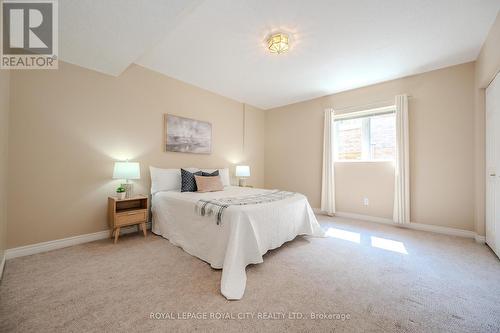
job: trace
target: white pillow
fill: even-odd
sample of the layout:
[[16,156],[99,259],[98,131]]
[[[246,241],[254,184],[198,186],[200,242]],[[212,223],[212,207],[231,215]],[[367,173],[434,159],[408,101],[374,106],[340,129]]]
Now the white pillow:
[[183,168],[186,170],[190,172],[195,172],[200,171],[200,170],[204,172],[211,173],[217,170],[219,171],[219,175],[221,179],[223,186],[229,186],[231,185],[230,180],[229,170],[228,168],[218,169],[208,169],[190,168]]
[[151,193],[153,194],[162,191],[181,190],[181,174],[180,169],[163,169],[150,166],[151,182]]
[[222,168],[224,169],[219,169],[219,175],[221,179],[223,186],[229,186],[231,185],[230,181],[230,177],[229,170],[228,168]]

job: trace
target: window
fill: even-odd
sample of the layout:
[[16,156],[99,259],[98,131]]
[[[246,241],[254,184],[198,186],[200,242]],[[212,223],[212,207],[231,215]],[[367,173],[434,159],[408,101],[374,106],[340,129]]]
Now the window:
[[335,161],[390,161],[394,160],[395,148],[395,114],[393,108],[383,108],[383,110],[377,113],[374,110],[370,111],[365,111],[353,114],[340,115],[334,118],[335,132]]

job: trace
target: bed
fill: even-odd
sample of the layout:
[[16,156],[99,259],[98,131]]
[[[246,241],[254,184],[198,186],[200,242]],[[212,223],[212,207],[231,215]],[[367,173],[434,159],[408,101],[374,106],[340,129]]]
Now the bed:
[[305,196],[296,192],[278,201],[255,204],[226,207],[219,224],[213,216],[202,216],[196,212],[197,204],[202,200],[208,201],[216,199],[232,197],[245,197],[269,193],[272,190],[256,189],[247,187],[225,186],[223,191],[203,193],[193,192],[180,192],[180,190],[152,190],[153,232],[165,238],[188,253],[210,264],[212,268],[222,269],[221,292],[228,300],[241,299],[245,291],[246,281],[245,267],[250,264],[262,263],[264,254],[269,250],[277,248],[299,235],[323,236],[324,234]]

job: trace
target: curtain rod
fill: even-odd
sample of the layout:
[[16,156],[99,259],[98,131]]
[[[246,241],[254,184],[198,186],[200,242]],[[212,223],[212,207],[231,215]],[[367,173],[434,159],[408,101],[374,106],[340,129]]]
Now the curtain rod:
[[[394,99],[390,99],[392,100],[383,100],[362,105],[357,105],[341,108],[336,108],[332,107],[331,109],[332,109],[336,112],[342,112],[354,109],[363,109],[373,107],[380,107],[385,106],[394,105]],[[412,98],[412,96],[411,95],[407,95],[408,99]]]

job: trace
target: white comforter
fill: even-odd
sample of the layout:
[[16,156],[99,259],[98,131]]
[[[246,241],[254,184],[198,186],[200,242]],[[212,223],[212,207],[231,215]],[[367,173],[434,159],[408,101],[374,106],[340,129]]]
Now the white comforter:
[[198,200],[247,195],[261,193],[269,190],[235,187],[230,186],[219,192],[204,193],[167,191],[154,194],[152,200],[153,224],[153,232],[166,238],[172,243],[183,248],[186,252],[207,262],[214,268],[223,269],[221,283],[221,293],[229,300],[239,299],[243,296],[246,284],[246,276],[245,267],[250,264],[263,263],[263,256],[268,250],[276,248],[300,235],[323,236],[324,234],[305,196],[299,193],[283,200],[260,204],[243,206],[231,206],[225,210],[221,225],[217,225],[214,217],[205,217],[195,214],[195,205]]

